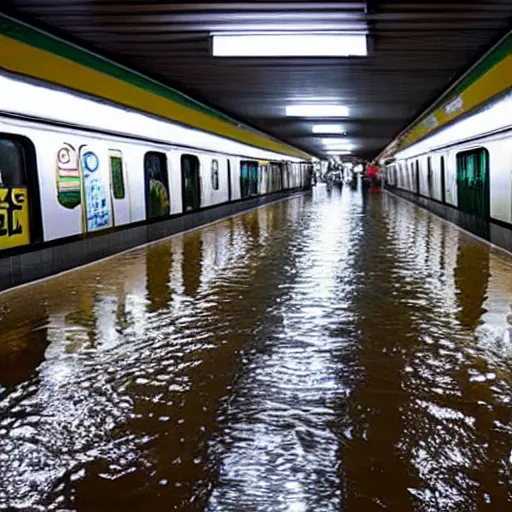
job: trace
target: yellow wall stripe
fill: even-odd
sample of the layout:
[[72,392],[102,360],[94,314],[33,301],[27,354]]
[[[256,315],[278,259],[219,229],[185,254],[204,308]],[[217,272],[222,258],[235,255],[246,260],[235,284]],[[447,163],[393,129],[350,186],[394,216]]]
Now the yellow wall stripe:
[[[487,101],[488,99],[506,91],[512,86],[512,56],[509,55],[466,89],[458,96],[447,101],[428,118],[428,125],[422,124],[417,126],[405,136],[394,150],[395,152],[405,148],[431,132],[445,125],[460,116],[461,114],[469,112]],[[446,110],[446,107],[453,103],[455,100],[457,103],[453,110]]]
[[311,156],[299,150],[245,129],[234,126],[222,120],[217,119],[127,83],[123,81],[72,61],[0,34],[0,66],[12,72],[28,76],[118,103],[128,107],[165,118],[169,120],[235,140],[249,145],[294,157],[309,160]]

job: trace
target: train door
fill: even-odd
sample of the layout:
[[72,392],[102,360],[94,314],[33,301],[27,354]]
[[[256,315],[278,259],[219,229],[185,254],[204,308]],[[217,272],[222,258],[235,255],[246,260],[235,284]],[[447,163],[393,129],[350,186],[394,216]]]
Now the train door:
[[184,154],[181,158],[182,188],[182,198],[183,210],[184,212],[197,210],[201,205],[201,193],[200,170],[200,165],[199,160],[196,156]]
[[168,216],[170,212],[170,199],[168,173],[167,161],[167,157],[165,153],[150,151],[145,154],[144,159],[145,192],[146,206],[146,218],[148,219]]
[[441,200],[444,204],[446,201],[446,189],[445,164],[445,160],[444,156],[440,156],[440,163],[441,183]]
[[490,213],[489,192],[489,159],[487,149],[479,149],[456,154],[457,170],[457,182],[458,204],[459,209],[468,213],[477,215],[483,218],[488,218]]
[[259,167],[258,162],[254,161],[242,161],[240,165],[241,165],[240,183],[241,190],[241,194],[242,198],[258,194],[259,186]]
[[241,197],[242,199],[249,196],[250,190],[250,170],[248,161],[241,161],[240,164],[240,185]]
[[231,162],[229,158],[227,160],[227,177],[228,197],[229,203],[232,199],[232,192],[231,173]]
[[110,180],[111,188],[111,194],[113,210],[113,225],[120,225],[130,223],[131,219],[129,195],[126,190],[125,167],[121,151],[110,149],[109,154]]
[[98,155],[100,153],[99,149],[89,145],[84,145],[80,147],[79,155],[80,171],[82,179],[82,215],[84,230],[88,232],[112,227],[112,217],[110,196],[108,192],[109,190],[109,181],[108,172],[105,165],[102,164]]
[[24,137],[6,134],[0,134],[0,250],[24,245],[41,240],[41,225],[39,191],[35,160],[35,151],[32,142]]
[[428,196],[433,199],[433,192],[432,187],[433,185],[432,180],[433,182],[432,175],[432,169],[431,158],[430,155],[427,159],[427,178],[428,192]]
[[262,194],[267,193],[271,191],[271,179],[269,167],[268,163],[262,163],[259,167],[260,179],[259,190]]
[[420,179],[419,162],[417,159],[415,162],[415,182],[416,192],[419,196],[421,191],[420,186]]

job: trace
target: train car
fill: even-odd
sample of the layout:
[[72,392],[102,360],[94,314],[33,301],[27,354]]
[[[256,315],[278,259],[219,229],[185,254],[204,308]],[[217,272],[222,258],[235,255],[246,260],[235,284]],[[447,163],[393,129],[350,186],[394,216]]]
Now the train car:
[[450,206],[475,217],[500,223],[512,228],[512,90],[480,110],[469,115],[413,145],[394,154],[392,159],[385,161],[385,186],[400,190]]
[[[257,148],[104,102],[5,74],[0,75],[0,263],[4,258],[95,237],[95,242],[79,249],[92,253],[94,248],[101,246],[98,236],[193,214],[236,203],[237,207],[203,215],[201,219],[180,222],[183,228],[244,209],[244,201],[251,205],[271,200],[267,196],[302,190],[308,186],[308,178],[299,159]],[[127,248],[117,241],[97,251],[99,257]],[[0,273],[0,290],[17,283],[12,273],[8,275]],[[159,229],[160,237],[177,231],[176,227]],[[79,257],[79,263],[91,260]],[[62,269],[53,262],[53,270]]]

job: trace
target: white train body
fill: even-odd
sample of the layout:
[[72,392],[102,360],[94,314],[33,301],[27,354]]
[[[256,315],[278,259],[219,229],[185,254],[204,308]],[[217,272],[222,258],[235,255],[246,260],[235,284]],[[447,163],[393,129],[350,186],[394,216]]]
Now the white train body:
[[[387,184],[446,204],[491,220],[512,224],[512,91],[509,92],[485,108],[462,119],[417,143],[395,154],[393,162],[385,166]],[[463,167],[474,166],[474,162],[464,162],[465,157],[470,159],[474,156],[484,171],[481,175]],[[479,198],[488,204],[471,206],[473,195],[478,203]],[[476,187],[480,187],[479,194],[475,193]]]
[[[0,257],[14,247],[63,239],[95,231],[168,217],[272,192],[300,189],[308,185],[310,163],[172,123],[66,92],[28,83],[15,78],[0,75]],[[249,176],[250,184],[242,175],[248,164],[259,171]]]

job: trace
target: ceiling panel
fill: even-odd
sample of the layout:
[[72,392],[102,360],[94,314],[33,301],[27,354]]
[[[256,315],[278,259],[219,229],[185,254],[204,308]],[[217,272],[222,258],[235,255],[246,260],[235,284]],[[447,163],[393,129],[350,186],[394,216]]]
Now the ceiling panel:
[[[3,0],[2,8],[5,12],[61,35],[168,84],[243,121],[310,152],[321,154],[324,147],[311,132],[313,120],[284,117],[284,107],[293,102],[335,102],[350,107],[350,117],[340,121],[354,147],[354,153],[364,158],[372,158],[509,28],[512,20],[512,2],[505,0],[470,2],[233,2],[211,3],[191,2],[182,4],[153,0]],[[215,58],[211,56],[209,34],[213,31],[238,30],[360,30],[367,27],[372,45],[371,57],[362,58]]]

